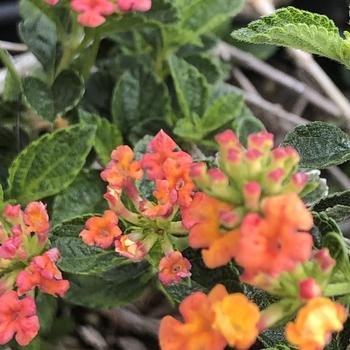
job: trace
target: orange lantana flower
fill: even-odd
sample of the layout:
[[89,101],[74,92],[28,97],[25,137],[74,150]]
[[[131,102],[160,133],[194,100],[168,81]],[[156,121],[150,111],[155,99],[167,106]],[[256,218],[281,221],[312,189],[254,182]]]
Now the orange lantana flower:
[[128,258],[134,261],[142,261],[147,253],[147,249],[142,242],[137,240],[133,240],[127,235],[122,235],[120,238],[115,241],[115,251],[120,254],[120,255]]
[[258,322],[260,318],[260,313],[259,308],[244,295],[240,293],[237,293],[225,296],[222,300],[214,305],[214,309],[216,317],[215,319],[214,328],[220,331],[227,341],[229,345],[237,349],[247,349],[254,344],[258,335]]
[[170,285],[173,283],[179,283],[181,279],[192,276],[190,271],[191,267],[191,263],[182,255],[180,251],[175,251],[168,254],[160,260],[159,267],[159,278],[161,282],[165,285]]
[[101,178],[109,183],[111,187],[118,188],[122,188],[128,178],[136,180],[141,179],[143,175],[143,171],[141,168],[141,163],[134,160],[134,153],[130,147],[125,145],[123,145],[116,148],[112,153],[112,159],[107,166],[107,167],[101,174]]
[[272,276],[278,276],[281,272],[294,270],[295,265],[306,261],[311,257],[312,251],[312,236],[306,232],[301,232],[298,230],[307,230],[311,229],[313,222],[311,214],[304,205],[299,197],[294,193],[266,198],[263,203],[262,208],[263,216],[256,213],[251,213],[246,216],[241,225],[240,230],[240,235],[235,257],[237,263],[246,269],[242,279],[248,280],[260,273],[265,273]]
[[204,262],[209,268],[213,268],[227,264],[235,255],[239,234],[239,230],[226,230],[219,228],[222,224],[223,219],[228,216],[234,216],[233,208],[227,204],[210,197],[203,193],[196,193],[193,201],[189,207],[183,211],[183,223],[186,228],[190,229],[189,238],[189,243],[192,248],[205,248],[202,252]]
[[87,220],[85,225],[85,229],[80,233],[80,236],[85,244],[92,246],[93,244],[102,248],[109,248],[113,244],[114,240],[122,234],[121,230],[118,226],[118,218],[116,214],[110,210],[104,212],[103,217],[92,217]]
[[179,163],[183,166],[189,166],[192,162],[192,157],[185,152],[176,149],[178,148],[177,144],[162,130],[152,139],[153,140],[149,143],[148,148],[151,153],[147,153],[143,156],[142,163],[143,167],[147,169],[147,174],[150,180],[158,180],[166,178],[164,171],[163,164],[167,159],[171,159]]
[[47,213],[46,206],[41,202],[31,202],[26,206],[24,213],[24,223],[28,226],[27,231],[29,232],[33,232],[37,233],[40,240],[44,242],[47,238],[47,236],[49,229],[49,217]]
[[215,313],[212,307],[214,303],[222,299],[227,293],[223,286],[218,285],[210,292],[208,296],[200,292],[196,292],[185,299],[180,305],[179,310],[184,319],[183,323],[170,316],[163,318],[160,325],[160,331],[159,335],[160,343],[161,350],[223,350],[227,344],[225,338],[221,335],[219,331],[213,328],[215,320]]
[[310,300],[298,313],[296,320],[287,324],[286,331],[286,335],[289,342],[297,347],[301,350],[318,350],[322,349],[330,342],[332,332],[340,332],[343,328],[343,324],[347,317],[347,313],[345,309],[342,305],[333,302],[327,298],[319,297]]

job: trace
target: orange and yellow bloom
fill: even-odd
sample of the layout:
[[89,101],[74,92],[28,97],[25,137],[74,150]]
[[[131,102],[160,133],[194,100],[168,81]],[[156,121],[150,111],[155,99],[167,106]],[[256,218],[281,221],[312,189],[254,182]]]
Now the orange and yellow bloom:
[[301,350],[318,350],[322,349],[330,342],[332,333],[341,331],[343,328],[343,324],[347,317],[347,313],[344,307],[326,298],[319,297],[310,300],[298,313],[296,320],[287,324],[286,329],[286,335],[288,340],[291,344],[296,346]]
[[160,344],[162,350],[222,350],[228,345],[234,346],[238,349],[247,349],[254,344],[258,334],[258,330],[257,326],[260,317],[260,313],[258,307],[247,299],[244,295],[239,293],[229,294],[223,285],[219,284],[213,288],[211,292],[207,295],[200,292],[195,293],[186,298],[180,305],[179,310],[184,320],[183,324],[170,316],[166,316],[161,322],[160,331]]

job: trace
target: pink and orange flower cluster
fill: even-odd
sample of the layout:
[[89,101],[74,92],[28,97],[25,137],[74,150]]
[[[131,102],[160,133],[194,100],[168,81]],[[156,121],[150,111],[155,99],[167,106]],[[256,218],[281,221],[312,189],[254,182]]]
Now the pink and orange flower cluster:
[[[80,24],[87,27],[98,27],[106,21],[105,17],[114,13],[121,12],[123,13],[135,11],[140,12],[146,12],[150,10],[152,6],[152,0],[71,0],[70,6],[72,10],[78,13],[78,17],[77,19]],[[59,2],[59,0],[45,0],[48,4],[53,5],[57,5]]]
[[[195,186],[189,174],[192,164],[192,157],[187,153],[180,150],[176,144],[164,131],[160,131],[148,145],[148,152],[136,161],[134,153],[130,147],[123,145],[116,148],[112,153],[110,162],[101,174],[102,179],[108,183],[107,191],[105,197],[110,207],[101,217],[92,217],[86,222],[85,229],[79,234],[87,245],[95,245],[104,249],[109,249],[112,245],[117,253],[134,261],[142,261],[155,245],[159,245],[165,255],[159,262],[158,268],[160,281],[166,285],[177,283],[182,279],[190,276],[191,263],[180,252],[174,248],[173,236],[188,234],[180,221],[176,222],[172,219],[191,204],[194,194]],[[138,187],[142,181],[146,181],[154,186],[153,199],[142,198]],[[132,208],[127,207],[123,198],[127,198],[132,204]],[[126,228],[123,233],[119,225]]]
[[[205,163],[194,163],[191,156],[180,149],[166,133],[160,131],[148,145],[148,152],[137,160],[130,146],[119,146],[113,151],[111,160],[100,176],[109,184],[105,196],[110,208],[100,217],[91,217],[80,235],[85,243],[107,249],[113,246],[117,253],[137,262],[147,257],[153,247],[159,244],[164,254],[157,266],[160,281],[166,286],[178,283],[183,279],[191,276],[191,264],[175,247],[175,237],[188,236],[188,245],[195,249],[202,249],[203,261],[208,268],[216,268],[233,262],[243,271],[240,277],[242,282],[263,289],[280,300],[262,311],[242,293],[229,294],[223,285],[218,285],[207,295],[197,292],[185,299],[180,306],[183,323],[169,316],[162,320],[160,330],[160,342],[162,350],[190,349],[195,350],[220,350],[229,345],[238,349],[247,349],[254,344],[259,334],[285,318],[291,318],[297,313],[295,321],[287,323],[286,336],[291,343],[303,350],[320,350],[330,342],[332,332],[340,331],[347,316],[344,307],[323,296],[331,276],[335,263],[327,249],[313,251],[313,238],[309,232],[313,225],[313,217],[299,196],[308,182],[308,175],[296,171],[299,160],[299,154],[290,147],[278,147],[273,150],[273,136],[266,132],[250,135],[245,149],[232,131],[225,131],[216,137],[219,147],[217,167],[209,170]],[[143,181],[148,181],[154,188],[152,196],[143,197],[139,189]],[[173,221],[179,215],[182,221]]]
[[21,346],[27,345],[38,333],[40,326],[34,298],[34,291],[36,287],[43,292],[55,296],[63,296],[69,288],[69,282],[63,279],[61,273],[55,264],[60,257],[59,251],[55,248],[45,251],[47,246],[49,226],[49,218],[44,204],[40,202],[31,202],[22,210],[20,205],[6,205],[1,216],[5,219],[0,224],[0,344],[6,344],[14,337]]

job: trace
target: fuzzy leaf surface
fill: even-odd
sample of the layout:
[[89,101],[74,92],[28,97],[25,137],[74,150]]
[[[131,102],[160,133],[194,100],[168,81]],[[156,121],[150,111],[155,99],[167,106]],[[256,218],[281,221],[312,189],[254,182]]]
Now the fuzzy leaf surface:
[[86,158],[92,147],[96,131],[96,127],[77,124],[68,128],[58,130],[51,134],[46,134],[33,142],[21,152],[13,162],[9,170],[8,185],[9,183],[8,196],[16,200],[21,203],[25,203],[45,197],[53,195],[63,190],[71,184],[82,168],[85,162]]

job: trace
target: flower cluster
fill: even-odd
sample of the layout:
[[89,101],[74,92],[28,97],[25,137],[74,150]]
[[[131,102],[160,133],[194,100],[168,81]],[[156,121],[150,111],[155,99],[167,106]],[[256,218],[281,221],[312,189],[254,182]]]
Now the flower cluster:
[[[79,234],[85,243],[107,249],[113,246],[117,253],[134,261],[140,261],[144,259],[153,247],[159,245],[165,256],[159,261],[158,269],[160,281],[166,285],[179,282],[183,278],[190,276],[191,263],[176,248],[176,237],[187,233],[181,222],[172,220],[181,212],[185,210],[191,203],[193,199],[195,186],[189,175],[192,164],[192,156],[180,150],[176,144],[164,131],[160,131],[148,145],[148,153],[144,154],[141,159],[136,160],[133,150],[129,146],[123,145],[116,148],[112,153],[110,162],[101,174],[102,179],[108,183],[107,191],[105,196],[110,208],[100,217],[93,217],[87,220],[85,229]],[[146,183],[154,188],[148,199],[142,196],[138,188]]]
[[[119,12],[130,12],[135,11],[142,12],[146,12],[150,10],[152,6],[152,0],[82,0],[71,0],[71,9],[79,14],[77,19],[79,23],[84,26],[91,27],[97,27],[104,23],[106,19],[105,17],[114,13]],[[47,3],[51,5],[56,5],[60,0],[46,0]]]
[[232,258],[245,269],[245,279],[253,279],[260,273],[276,276],[284,270],[293,270],[296,265],[306,261],[312,256],[312,237],[307,231],[311,229],[313,222],[311,215],[297,194],[303,190],[308,178],[306,174],[294,171],[300,159],[297,153],[292,147],[280,147],[273,149],[273,135],[264,131],[249,136],[247,150],[242,146],[237,137],[230,129],[216,136],[219,145],[218,162],[219,167],[208,169],[205,163],[195,163],[191,169],[191,175],[197,185],[203,192],[198,192],[190,206],[185,209],[183,215],[184,226],[189,230],[189,242],[192,248],[203,248],[202,252],[204,261],[208,267],[213,268],[227,264]]
[[[308,181],[308,175],[296,171],[299,160],[297,152],[290,147],[278,147],[273,150],[273,136],[266,132],[250,135],[246,150],[232,131],[226,131],[216,137],[219,147],[216,168],[208,169],[205,163],[194,163],[191,156],[180,149],[165,132],[161,131],[148,144],[148,152],[137,158],[130,147],[123,145],[116,148],[112,153],[112,159],[100,176],[109,184],[105,196],[110,208],[101,216],[89,218],[80,236],[86,244],[108,249],[113,246],[116,252],[134,261],[145,259],[157,267],[160,281],[166,286],[180,282],[184,278],[191,276],[191,264],[176,246],[179,239],[186,239],[189,247],[202,249],[203,260],[208,268],[216,268],[232,262],[239,266],[241,282],[263,289],[279,301],[262,310],[241,293],[229,294],[222,285],[216,286],[207,296],[203,293],[194,293],[184,300],[179,309],[185,322],[180,322],[171,317],[166,317],[161,321],[160,342],[162,350],[190,349],[197,350],[220,350],[229,345],[238,349],[248,349],[256,340],[259,333],[285,319],[297,318],[286,326],[286,338],[294,345],[304,350],[320,350],[329,342],[332,332],[341,331],[347,315],[343,307],[324,296],[331,282],[335,262],[326,248],[314,251],[312,237],[309,232],[313,225],[313,218],[300,197]],[[163,256],[159,257],[159,250],[163,251]],[[151,253],[154,247],[157,254]]]
[[185,323],[168,316],[162,320],[160,331],[160,343],[163,350],[189,348],[195,350],[209,349],[220,350],[229,345],[238,349],[248,349],[256,340],[259,333],[285,319],[297,315],[294,322],[289,322],[286,327],[286,336],[290,343],[304,350],[320,350],[330,342],[332,332],[341,331],[347,315],[344,307],[323,296],[330,281],[335,261],[331,258],[327,249],[313,252],[313,239],[309,231],[313,225],[312,215],[303,203],[299,195],[306,186],[308,175],[296,171],[299,160],[299,154],[291,147],[278,147],[273,150],[273,135],[266,132],[249,135],[247,148],[243,147],[234,133],[230,129],[216,136],[219,147],[216,168],[209,169],[205,163],[196,163],[191,166],[190,175],[201,192],[196,192],[191,203],[182,210],[183,225],[189,230],[189,245],[196,249],[201,248],[203,260],[207,267],[216,268],[234,261],[243,271],[240,277],[243,282],[265,290],[279,300],[262,311],[242,294],[230,294],[219,284],[209,294],[195,293],[184,300],[179,308]]
[[59,251],[55,248],[46,251],[49,227],[49,218],[44,204],[40,202],[31,202],[22,210],[20,205],[13,205],[7,204],[4,209],[2,215],[4,219],[0,224],[0,344],[5,344],[14,337],[20,345],[25,346],[37,335],[40,327],[38,318],[36,314],[36,307],[34,299],[34,291],[37,287],[43,292],[55,296],[63,296],[69,288],[69,282],[63,279],[61,273],[55,265],[60,256]]

